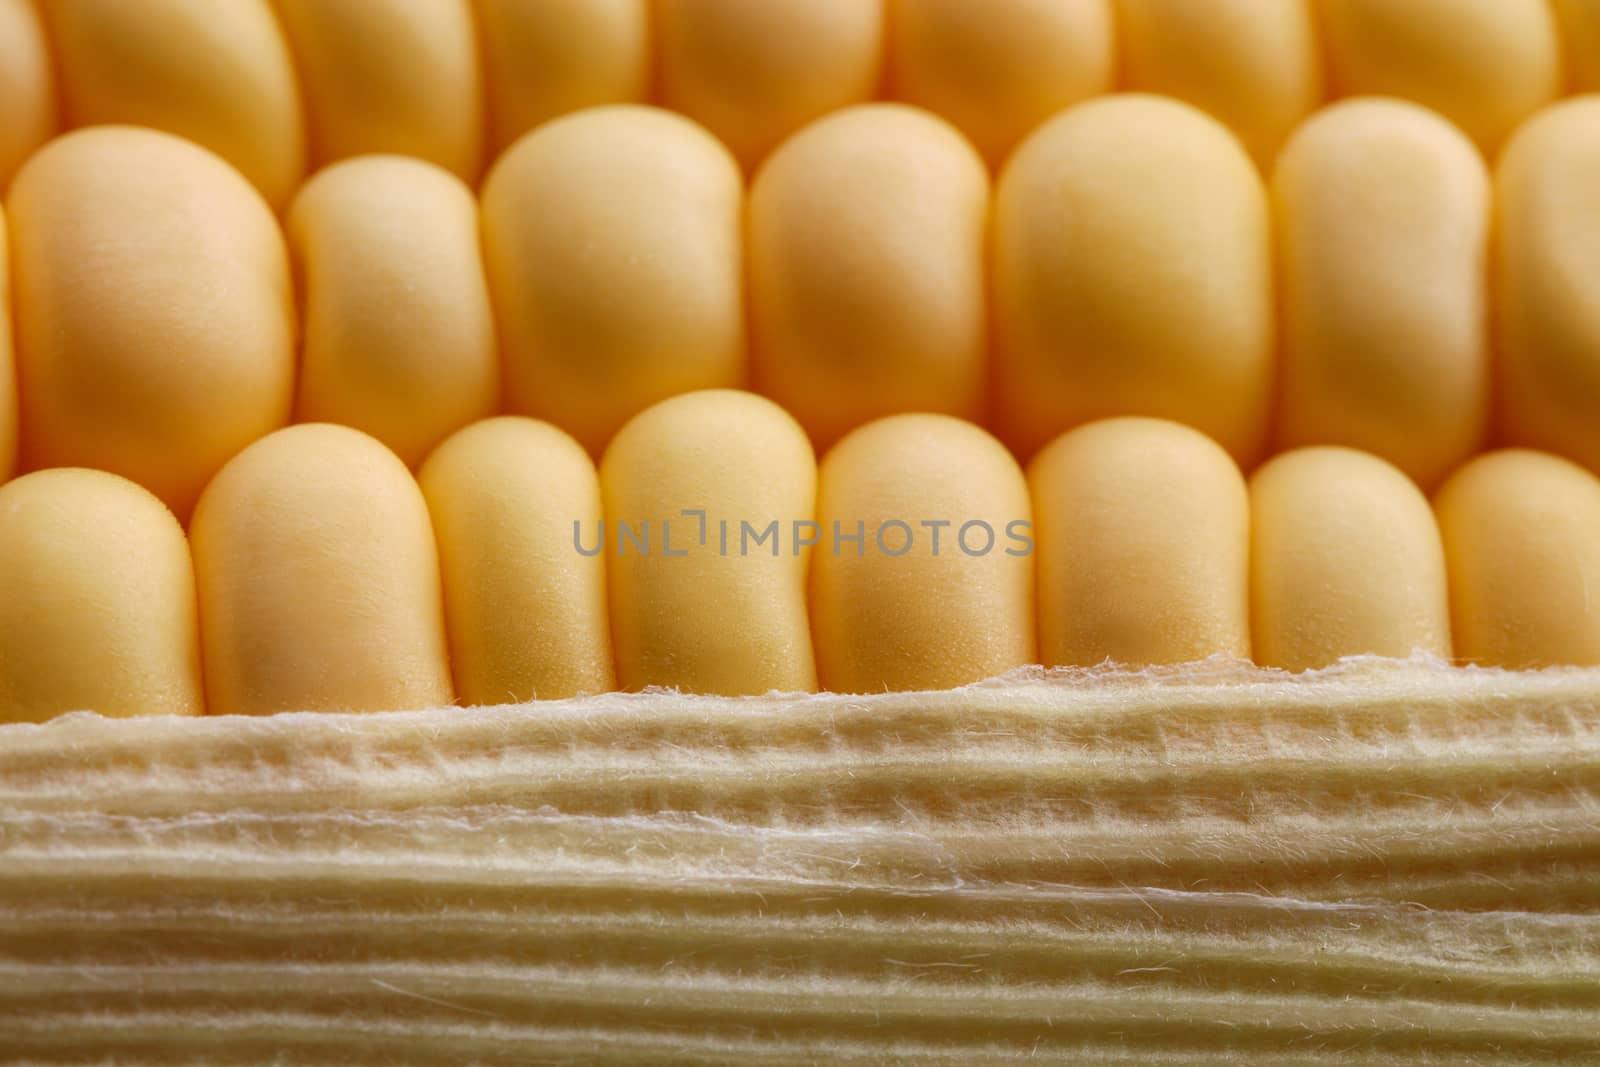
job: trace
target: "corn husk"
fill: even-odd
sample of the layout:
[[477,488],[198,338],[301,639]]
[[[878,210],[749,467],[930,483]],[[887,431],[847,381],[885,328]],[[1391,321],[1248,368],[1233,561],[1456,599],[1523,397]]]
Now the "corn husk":
[[0,726],[0,1062],[52,1064],[1274,1064],[1600,1064],[1600,670],[1509,674],[1418,662],[1354,661],[1293,678],[1219,662],[1165,672],[1030,673],[945,693],[733,700],[650,693],[490,709],[212,719],[67,717],[42,726]]

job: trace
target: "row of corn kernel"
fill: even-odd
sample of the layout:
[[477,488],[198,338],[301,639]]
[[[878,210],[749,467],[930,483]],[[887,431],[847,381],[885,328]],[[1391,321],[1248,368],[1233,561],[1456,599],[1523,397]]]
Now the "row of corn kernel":
[[311,423],[274,432],[230,461],[202,495],[189,538],[154,496],[116,475],[68,468],[34,473],[0,488],[0,721],[39,720],[82,707],[110,714],[389,710],[547,698],[656,685],[713,694],[938,689],[981,680],[1021,666],[1168,665],[1222,655],[1292,669],[1316,668],[1348,655],[1422,653],[1514,668],[1600,664],[1600,480],[1567,461],[1527,450],[1488,453],[1450,478],[1434,507],[1396,467],[1354,449],[1310,448],[1282,454],[1246,482],[1229,455],[1197,431],[1163,420],[1123,418],[1092,423],[1057,438],[1024,473],[1003,445],[974,425],[942,415],[902,415],[851,432],[818,465],[799,425],[768,400],[737,391],[706,391],[667,399],[629,421],[597,468],[576,441],[547,424],[515,416],[485,420],[455,434],[424,464],[419,481],[376,440],[344,427]]
[[780,146],[745,196],[735,164],[706,132],[668,111],[627,105],[584,110],[530,132],[494,168],[479,205],[462,182],[429,163],[393,156],[361,157],[327,168],[300,191],[287,218],[287,247],[271,213],[235,171],[189,141],[145,129],[106,126],[62,136],[29,160],[8,197],[20,405],[0,329],[0,479],[11,470],[20,407],[21,469],[77,465],[117,472],[151,489],[185,519],[201,487],[230,455],[289,420],[344,423],[376,436],[414,467],[450,431],[501,409],[547,419],[599,454],[621,424],[655,401],[689,390],[750,384],[795,414],[820,449],[872,418],[916,410],[984,421],[1024,460],[1064,428],[1126,413],[1171,418],[1208,432],[1248,468],[1270,449],[1337,443],[1377,453],[1428,488],[1490,440],[1556,451],[1600,471],[1600,261],[1585,252],[1600,238],[1600,95],[1575,98],[1540,112],[1516,134],[1493,177],[1467,140],[1436,114],[1393,100],[1346,101],[1316,114],[1296,132],[1266,188],[1232,139],[1201,112],[1164,98],[1129,93],[1072,106],[1029,136],[992,190],[972,148],[935,116],[903,105],[860,105],[819,120]]
[[1385,94],[1418,101],[1451,117],[1488,152],[1524,117],[1568,88],[1600,87],[1600,3],[1590,0],[829,0],[160,0],[0,0],[0,184],[58,125],[141,124],[189,137],[237,165],[275,206],[285,203],[307,169],[361,153],[401,153],[422,157],[475,181],[487,157],[548,118],[600,103],[654,101],[703,122],[750,168],[788,134],[827,111],[882,96],[926,106],[956,123],[994,164],[1047,115],[1080,99],[1120,88],[1168,93],[1207,109],[1236,131],[1258,161],[1266,165],[1293,126],[1327,96]]

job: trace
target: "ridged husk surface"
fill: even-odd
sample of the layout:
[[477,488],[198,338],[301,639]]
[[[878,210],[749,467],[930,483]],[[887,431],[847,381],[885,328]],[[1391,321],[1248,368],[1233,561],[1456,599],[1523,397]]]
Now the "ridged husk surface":
[[52,1064],[940,1064],[1600,1064],[1600,670],[1515,674],[1360,660],[1298,678],[1218,664],[1167,672],[1032,674],[939,694],[727,700],[650,693],[482,710],[203,719],[66,717],[44,726],[0,726],[0,1062]]

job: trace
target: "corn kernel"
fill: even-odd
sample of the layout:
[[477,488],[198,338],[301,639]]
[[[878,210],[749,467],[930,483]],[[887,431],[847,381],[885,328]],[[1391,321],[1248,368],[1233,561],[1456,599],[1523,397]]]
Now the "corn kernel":
[[[776,404],[751,394],[724,389],[682,395],[656,404],[630,421],[606,450],[600,474],[607,527],[599,549],[605,554],[618,680],[626,690],[665,685],[689,692],[736,695],[815,690],[816,673],[807,617],[805,581],[809,550],[794,536],[795,522],[810,521],[815,506],[816,470],[813,452],[800,426]],[[581,550],[595,549],[585,529]]]
[[268,714],[281,711],[362,711],[419,709],[449,704],[452,697],[435,540],[423,496],[402,462],[375,440],[350,428],[304,423],[266,436],[236,456],[208,486],[195,511],[191,532],[200,606],[207,697],[211,714]]
[[653,108],[620,105],[593,109],[555,120],[525,137],[500,160],[484,185],[482,209],[486,266],[501,337],[509,405],[513,411],[554,422],[597,455],[626,421],[655,402],[686,391],[742,384],[745,371],[741,179],[727,151],[691,121]]
[[114,124],[149,126],[184,137],[206,147],[237,167],[275,207],[285,203],[304,174],[306,155],[304,119],[291,57],[268,0],[144,0],[132,4],[119,0],[49,0],[43,5],[56,51],[62,93],[68,121],[75,126]]
[[1600,530],[1600,480],[1581,468],[1557,457],[1523,450],[1507,450],[1480,456],[1455,473],[1434,500],[1446,552],[1456,656],[1466,662],[1511,669],[1600,665]]
[[1046,666],[1092,666],[1105,662],[1134,666],[1184,663],[1218,655],[1247,660],[1250,655],[1248,576],[1249,511],[1246,484],[1233,460],[1214,441],[1184,426],[1162,420],[1130,417],[1100,421],[1064,434],[1038,455],[1028,475],[1037,524],[1040,652]]
[[958,127],[996,168],[1025,136],[1059,109],[1112,89],[1116,56],[1115,26],[1109,0],[889,0],[889,78],[893,97],[937,113]]
[[538,125],[572,111],[591,106],[645,101],[650,91],[650,37],[649,0],[476,0],[494,150],[501,151]]
[[1063,429],[1107,416],[1142,415],[1174,419],[1207,432],[1242,462],[1252,462],[1264,444],[1276,352],[1267,203],[1262,181],[1236,139],[1215,120],[1186,104],[1151,96],[1125,94],[1079,104],[1046,123],[1020,147],[1000,178],[995,212],[994,303],[998,341],[996,424],[1018,455],[1027,458]]
[[118,473],[152,490],[183,520],[208,478],[239,449],[288,420],[293,384],[293,302],[284,240],[267,205],[240,175],[213,154],[169,134],[126,127],[96,127],[63,136],[34,156],[15,179],[9,198],[24,467],[83,466]]
[[296,60],[306,104],[313,161],[318,166],[356,155],[380,153],[410,154],[444,167],[468,182],[476,182],[482,166],[485,128],[476,26],[469,0],[273,0]]
[[575,440],[546,423],[510,416],[481,421],[453,435],[431,455],[418,475],[438,539],[452,668],[458,693],[465,703],[483,705],[606,692],[615,687],[605,588],[605,559],[574,550],[594,537],[603,520],[598,478],[593,461]]
[[4,211],[0,211],[0,486],[12,476],[16,465],[18,445],[18,401],[13,340],[11,291],[7,233]]
[[781,140],[810,121],[834,109],[873,98],[880,83],[884,31],[883,0],[656,0],[654,7],[660,101],[705,126],[726,144],[746,169],[753,169]]
[[303,342],[297,415],[299,421],[334,422],[370,433],[414,467],[450,432],[492,413],[499,396],[499,361],[480,249],[477,204],[470,190],[449,172],[417,159],[370,155],[333,165],[309,182],[294,200],[287,227],[301,285]]
[[1554,15],[1546,0],[1316,0],[1333,89],[1340,96],[1382,95],[1410,100],[1437,111],[1463,129],[1487,153],[1493,153],[1521,120],[1554,97],[1561,85],[1561,48]]
[[780,147],[762,168],[750,193],[748,238],[754,375],[762,390],[797,418],[819,448],[826,448],[848,431],[877,417],[916,410],[977,418],[982,410],[988,351],[984,260],[990,190],[982,160],[952,127],[925,112],[898,105],[862,105],[820,119]]
[[812,619],[821,682],[827,691],[856,693],[947,688],[979,681],[1035,661],[1031,512],[1025,478],[1001,443],[974,425],[941,415],[907,414],[879,420],[848,434],[824,459],[820,475],[815,552],[810,583]]
[[1600,90],[1600,3],[1595,0],[1553,0],[1553,6],[1558,18],[1558,24],[1565,47],[1564,52],[1567,64],[1567,87],[1576,92]]
[[1368,450],[1394,463],[1423,486],[1433,486],[1482,445],[1490,403],[1488,255],[1492,195],[1487,169],[1472,143],[1440,117],[1406,102],[1374,99],[1343,102],[1319,114],[1298,131],[1280,159],[1271,187],[1278,244],[1284,366],[1278,416],[1280,441],[1285,445],[1336,444]]
[[1346,448],[1314,447],[1284,453],[1260,468],[1250,481],[1252,642],[1255,661],[1260,665],[1298,671],[1327,666],[1346,656],[1375,655],[1405,658],[1419,651],[1448,661],[1452,651],[1443,545],[1428,499],[1399,469],[1374,456]]
[[31,154],[54,134],[58,122],[57,93],[53,60],[36,0],[0,0],[0,194],[4,193],[14,174]]
[[1586,96],[1554,106],[1524,126],[1503,152],[1495,178],[1497,207],[1495,295],[1499,350],[1499,375],[1496,403],[1504,436],[1509,443],[1554,451],[1600,471],[1600,255],[1600,97]]
[[1309,0],[1210,0],[1206,4],[1185,0],[1116,0],[1122,35],[1124,82],[1132,90],[1170,95],[1201,108],[1235,131],[1263,172],[1270,170],[1277,153],[1294,128],[1320,102],[1324,92],[1321,56]]
[[59,468],[27,475],[0,487],[0,722],[43,721],[67,711],[88,710],[116,717],[150,714],[198,715],[203,712],[194,575],[184,530],[156,497],[125,479],[99,471]]

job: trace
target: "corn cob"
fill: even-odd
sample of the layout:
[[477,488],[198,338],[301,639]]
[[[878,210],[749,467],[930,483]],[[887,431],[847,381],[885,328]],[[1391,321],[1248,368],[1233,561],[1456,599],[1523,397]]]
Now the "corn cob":
[[761,0],[150,0],[0,0],[0,190],[10,182],[0,287],[0,1063],[1600,1063],[1594,776],[1600,723],[1600,479],[1600,343],[1592,335],[1595,100],[1551,101],[1594,80],[1589,0],[1207,0]]

